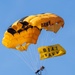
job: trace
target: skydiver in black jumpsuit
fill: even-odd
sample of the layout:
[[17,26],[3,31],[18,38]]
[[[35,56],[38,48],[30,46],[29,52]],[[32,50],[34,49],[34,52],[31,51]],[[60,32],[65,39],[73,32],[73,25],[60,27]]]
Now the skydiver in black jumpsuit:
[[34,73],[37,75],[42,75],[41,70],[42,72],[45,67],[43,66]]

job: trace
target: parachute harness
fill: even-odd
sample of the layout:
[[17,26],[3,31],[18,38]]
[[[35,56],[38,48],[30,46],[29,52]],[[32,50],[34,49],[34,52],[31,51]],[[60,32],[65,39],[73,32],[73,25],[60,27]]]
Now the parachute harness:
[[34,73],[37,75],[42,75],[42,72],[40,71],[43,71],[45,67],[43,66]]

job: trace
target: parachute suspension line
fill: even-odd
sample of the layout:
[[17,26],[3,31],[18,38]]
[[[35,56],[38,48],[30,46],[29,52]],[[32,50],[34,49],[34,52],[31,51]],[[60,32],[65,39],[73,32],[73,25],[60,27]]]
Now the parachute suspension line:
[[[35,56],[35,59],[36,63],[35,63],[37,68],[36,71],[39,67],[39,64],[40,60],[38,51],[36,50],[38,49],[34,49],[34,52],[33,52]],[[38,43],[36,46],[38,47]]]
[[45,61],[46,60],[40,60],[40,58],[38,63],[40,64],[38,66],[39,68],[44,65]]
[[15,53],[13,50],[12,53],[19,57],[26,65],[27,63],[27,65],[32,71],[36,71],[29,65],[29,63],[25,61],[25,60],[21,55],[20,53]]
[[[38,64],[39,68],[44,65],[45,61],[46,60],[42,60],[38,59],[39,63],[38,61],[39,65]],[[45,41],[49,40],[47,38],[48,34],[46,34],[46,37],[45,35],[43,39],[44,40],[40,39],[42,41],[41,44],[44,45],[46,43],[42,42],[45,40]]]
[[[37,67],[37,62],[38,62],[37,59],[39,57],[37,55],[38,54],[37,49],[35,49],[33,50],[32,54],[34,54],[32,55],[33,58],[34,58],[34,63],[36,68],[35,71],[39,68]],[[34,56],[33,55],[34,55]]]
[[37,67],[39,68],[43,65],[42,62],[44,61],[41,61],[39,56],[38,54],[37,61]]
[[[27,62],[27,58],[29,58],[25,55],[24,57],[23,53],[19,53],[19,54],[25,63],[29,65],[28,66],[32,68],[30,64],[30,63]],[[33,70],[34,70],[34,69],[33,68]]]
[[35,71],[34,65],[30,55],[28,52],[29,51],[23,53],[24,58],[28,58],[27,59],[30,65],[34,70]]
[[55,36],[56,34],[51,34],[52,38],[51,38],[50,43],[52,46],[53,40],[54,42]]
[[[35,71],[38,70],[41,67],[39,66],[40,64],[39,64],[41,60],[40,60],[39,54],[37,49],[39,45],[39,44],[36,44],[36,48],[34,47],[33,51],[32,51],[32,54],[34,54],[32,55],[34,59],[34,61],[35,63],[34,63],[36,67],[36,70]],[[34,55],[34,56],[33,55]]]
[[50,44],[52,45],[54,40],[56,40],[54,39],[58,37],[58,33],[56,33],[52,35],[51,43]]
[[[39,68],[39,62],[40,62],[39,55],[37,51],[37,49],[33,49],[32,53],[31,54],[33,54],[32,56],[33,56],[34,59],[34,64],[35,64],[36,70],[35,71]],[[34,55],[34,56],[33,55]]]
[[41,61],[40,60],[40,56],[39,58],[38,51],[36,56],[37,58],[36,59],[37,69],[40,68],[39,64]]
[[[43,38],[42,43],[44,46],[44,41],[43,43],[44,39],[47,43],[47,41],[51,43],[49,44],[52,44],[54,39],[56,38],[56,36],[55,38],[56,34],[52,32],[52,33],[46,34],[47,35]],[[40,66],[45,64],[46,62],[45,63],[46,58],[45,60],[40,60],[40,64],[39,62]],[[49,38],[49,34],[50,34],[51,38],[50,36],[50,40],[47,39],[48,36]]]
[[36,63],[37,69],[36,70],[39,68],[39,64],[40,60],[39,55],[37,49],[35,49],[37,50],[33,52],[37,53],[35,55]]
[[42,65],[43,67],[43,61],[39,59],[38,60],[37,64],[38,66],[39,69]]
[[[21,52],[20,57],[20,58],[26,63],[28,67],[32,69],[34,72],[34,69],[31,63],[28,63],[27,58],[28,60],[28,57],[23,55]],[[25,57],[26,57],[26,58],[25,59]]]
[[[37,49],[37,53],[36,57],[37,61],[36,59],[37,63],[37,69],[38,67],[37,71],[42,65],[41,61],[42,62],[44,62],[40,60],[40,57]],[[36,45],[38,49],[39,45],[39,44]],[[44,42],[41,42],[41,46],[42,44]],[[40,40],[44,41],[41,39],[40,39]]]
[[40,57],[38,60],[38,68],[40,68],[42,66],[44,65],[42,63],[44,62],[40,60]]
[[34,53],[33,55],[34,51],[31,51],[34,49],[29,48],[32,49],[28,51],[29,57],[33,66],[35,70],[37,69],[36,64],[36,62],[34,58],[35,58],[35,57]]
[[26,58],[28,65],[29,63],[31,67],[35,70],[32,63],[31,59],[29,59],[29,57],[27,53],[26,54],[22,53],[22,54],[24,58],[25,60]]

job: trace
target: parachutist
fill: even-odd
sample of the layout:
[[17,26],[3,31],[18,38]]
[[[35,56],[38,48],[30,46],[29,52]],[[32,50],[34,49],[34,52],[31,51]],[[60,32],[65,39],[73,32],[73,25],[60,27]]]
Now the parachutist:
[[43,66],[34,73],[37,75],[42,75],[41,70],[42,72],[45,67]]
[[40,69],[42,72],[45,67],[43,66],[40,68]]
[[40,72],[40,70],[38,70],[35,72],[36,74]]

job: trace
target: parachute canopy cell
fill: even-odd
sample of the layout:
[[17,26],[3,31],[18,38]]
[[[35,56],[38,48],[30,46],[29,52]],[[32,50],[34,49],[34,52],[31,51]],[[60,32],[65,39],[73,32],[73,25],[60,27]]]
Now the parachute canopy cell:
[[8,48],[12,48],[22,51],[27,50],[28,46],[31,44],[36,44],[39,36],[42,29],[44,29],[48,31],[51,31],[55,33],[62,27],[64,26],[64,20],[60,17],[54,14],[50,13],[45,13],[41,14],[38,14],[34,15],[26,16],[23,18],[19,20],[18,20],[11,25],[6,31],[4,34],[4,36],[2,40],[2,44]]
[[56,45],[47,46],[43,46],[38,48],[38,51],[40,55],[40,58],[41,60],[54,57],[61,56],[65,54],[66,54],[66,50],[59,44],[54,44]]

